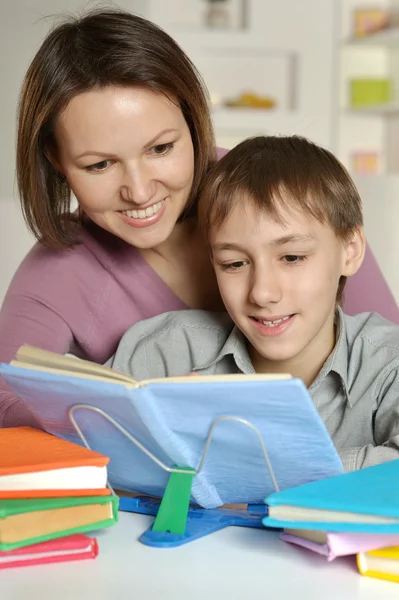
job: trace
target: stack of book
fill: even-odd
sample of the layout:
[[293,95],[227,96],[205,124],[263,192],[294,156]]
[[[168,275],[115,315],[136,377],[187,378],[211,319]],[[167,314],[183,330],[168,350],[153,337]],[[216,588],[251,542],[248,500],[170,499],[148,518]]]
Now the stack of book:
[[399,491],[399,459],[387,462],[349,473],[306,484],[269,495],[266,499],[269,514],[263,521],[266,526],[285,529],[281,536],[284,541],[296,544],[324,555],[330,560],[343,555],[356,555],[358,569],[362,575],[399,582],[399,504],[397,499]]
[[107,466],[109,459],[101,454],[35,429],[28,427],[0,429],[0,568],[33,564],[96,557],[98,550],[96,540],[89,538],[84,534],[116,524],[118,512],[118,500],[107,487]]

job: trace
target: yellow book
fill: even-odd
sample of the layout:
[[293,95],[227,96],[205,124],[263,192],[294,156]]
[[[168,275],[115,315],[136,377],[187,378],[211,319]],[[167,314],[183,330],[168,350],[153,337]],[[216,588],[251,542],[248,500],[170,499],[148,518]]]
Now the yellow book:
[[357,563],[359,571],[362,575],[390,581],[399,582],[399,546],[395,546],[382,549],[359,553],[357,555]]

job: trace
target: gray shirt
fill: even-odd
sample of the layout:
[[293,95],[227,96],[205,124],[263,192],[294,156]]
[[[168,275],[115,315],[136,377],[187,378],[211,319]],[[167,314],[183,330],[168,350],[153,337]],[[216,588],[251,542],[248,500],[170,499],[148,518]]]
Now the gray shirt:
[[[336,346],[309,389],[309,393],[339,452],[346,472],[399,458],[399,327],[375,313],[362,313],[353,317],[345,315],[339,308],[336,315],[337,337]],[[225,313],[213,313],[196,310],[188,310],[166,313],[138,323],[129,329],[122,338],[115,356],[106,364],[139,380],[160,377],[185,375],[193,371],[204,374],[255,373],[248,354],[245,338]]]

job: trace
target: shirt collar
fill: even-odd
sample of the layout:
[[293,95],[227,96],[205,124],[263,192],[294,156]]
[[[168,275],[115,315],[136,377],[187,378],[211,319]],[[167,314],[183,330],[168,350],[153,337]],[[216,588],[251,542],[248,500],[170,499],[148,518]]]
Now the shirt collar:
[[255,373],[252,363],[247,350],[246,340],[242,333],[237,326],[234,326],[222,347],[213,359],[203,363],[197,363],[193,369],[193,371],[210,368],[219,362],[228,355],[232,355],[237,366],[240,371],[245,374],[251,374]]
[[341,308],[338,307],[335,315],[336,337],[336,343],[334,348],[321,369],[315,380],[310,387],[317,386],[325,379],[330,372],[335,372],[340,378],[344,394],[350,407],[351,405],[350,400],[348,378],[348,349],[344,314]]

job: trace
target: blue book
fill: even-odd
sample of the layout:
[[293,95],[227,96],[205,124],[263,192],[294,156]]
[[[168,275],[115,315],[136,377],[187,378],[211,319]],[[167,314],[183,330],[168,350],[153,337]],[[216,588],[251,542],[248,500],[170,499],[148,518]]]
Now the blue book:
[[[334,445],[303,383],[286,375],[246,375],[177,377],[137,382],[132,378],[96,364],[24,346],[19,350],[16,361],[0,365],[0,374],[14,393],[23,399],[47,431],[69,441],[82,443],[69,417],[69,411],[74,405],[85,404],[105,412],[165,465],[198,469],[212,424],[220,417],[237,417],[250,422],[258,431],[266,449],[280,490],[342,473],[343,467]],[[192,501],[207,509],[227,503],[262,503],[265,496],[275,489],[255,430],[235,420],[223,420],[216,425],[203,470],[193,478]],[[75,410],[74,417],[91,448],[110,457],[109,479],[113,488],[162,497],[169,475],[100,413],[84,408]]]
[[265,501],[268,507],[268,515],[262,522],[269,527],[326,531],[331,532],[349,532],[382,534],[386,533],[399,534],[399,459],[360,470],[323,480],[317,481],[269,495]]

